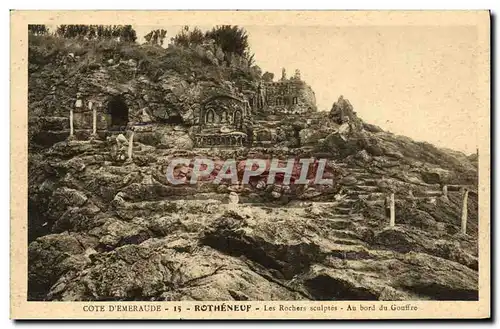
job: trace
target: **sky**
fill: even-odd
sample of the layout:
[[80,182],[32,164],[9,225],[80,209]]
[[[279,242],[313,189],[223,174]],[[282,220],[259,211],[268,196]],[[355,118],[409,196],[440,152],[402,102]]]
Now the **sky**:
[[[300,69],[302,78],[314,89],[319,110],[329,110],[341,94],[350,101],[358,115],[365,121],[379,126],[388,131],[470,154],[476,152],[479,102],[475,95],[478,89],[478,81],[474,50],[477,46],[477,32],[474,26],[338,26],[242,26],[248,31],[251,50],[255,53],[256,63],[265,71],[273,72],[278,79],[284,66],[289,77],[296,69]],[[168,40],[180,30],[181,26],[165,26]],[[154,27],[136,26],[140,38]],[[199,26],[204,31],[212,26]]]
[[[300,69],[302,78],[315,90],[318,110],[328,111],[341,94],[349,100],[360,118],[395,134],[404,135],[419,141],[427,141],[437,146],[450,148],[470,154],[476,152],[478,132],[477,116],[480,103],[476,96],[478,89],[477,65],[474,51],[478,44],[477,29],[473,26],[442,25],[426,26],[335,26],[333,21],[332,25],[305,26],[253,25],[243,27],[247,30],[251,49],[255,54],[256,63],[264,71],[273,72],[278,79],[284,66],[289,77],[296,69]],[[166,44],[183,27],[178,25],[164,25],[158,26],[134,25],[140,43],[144,42],[144,35],[156,28],[163,28],[167,30]],[[213,26],[198,26],[204,31]]]

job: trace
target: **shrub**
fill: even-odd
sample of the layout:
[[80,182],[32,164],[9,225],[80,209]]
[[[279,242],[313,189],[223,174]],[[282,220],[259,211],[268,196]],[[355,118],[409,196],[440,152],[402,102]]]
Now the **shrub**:
[[49,33],[49,30],[45,25],[31,24],[29,25],[28,26],[28,30],[31,34],[36,35],[45,35]]
[[194,46],[202,44],[206,40],[201,30],[197,26],[191,31],[189,30],[189,26],[184,26],[182,30],[171,40],[174,45],[178,46],[187,47]]
[[158,46],[162,46],[167,33],[167,30],[161,29],[157,29],[152,31],[145,35],[145,37],[146,43],[151,45]]
[[234,53],[244,57],[249,58],[249,51],[248,36],[246,30],[237,26],[225,25],[217,26],[210,31],[205,32],[205,39],[213,39],[216,45],[220,46],[223,51],[227,53]]
[[267,82],[272,82],[274,78],[274,73],[268,72],[266,71],[262,76],[262,80],[263,80]]
[[56,30],[56,35],[65,38],[79,38],[88,40],[101,39],[112,39],[119,40],[122,42],[135,42],[137,38],[136,32],[131,25],[83,25],[59,25]]

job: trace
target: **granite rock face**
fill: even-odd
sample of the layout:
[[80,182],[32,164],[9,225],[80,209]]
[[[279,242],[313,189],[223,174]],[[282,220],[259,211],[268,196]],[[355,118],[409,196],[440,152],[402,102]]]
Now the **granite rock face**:
[[[446,198],[438,195],[432,203],[427,196],[396,199],[397,227],[389,228],[383,206],[377,200],[388,191],[395,191],[401,195],[411,189],[417,194],[436,187],[428,184],[406,164],[389,156],[372,157],[368,163],[365,154],[330,159],[335,185],[330,187],[314,186],[293,186],[290,190],[278,185],[251,184],[242,188],[206,183],[173,186],[165,179],[165,169],[172,158],[204,156],[223,159],[235,154],[232,149],[192,150],[158,147],[134,142],[134,159],[130,162],[114,158],[110,152],[116,140],[62,141],[45,150],[31,155],[29,164],[30,176],[30,211],[29,280],[29,299],[34,300],[421,300],[477,300],[477,200],[472,193],[469,199],[469,218],[468,235],[460,234],[460,192],[450,192]],[[310,149],[276,149],[263,151],[282,157],[310,154]],[[259,149],[239,150],[235,153],[242,159]],[[239,204],[230,203],[228,198],[231,191],[239,196]]]
[[[104,42],[97,46],[79,47],[81,54],[76,58],[72,50],[77,44],[49,36],[31,36],[29,46],[29,83],[28,104],[30,130],[29,141],[32,147],[47,147],[64,140],[69,133],[69,118],[70,108],[74,111],[74,124],[78,137],[88,138],[92,130],[93,110],[97,112],[97,129],[101,134],[108,129],[122,128],[129,123],[140,125],[148,125],[156,123],[167,123],[189,127],[198,123],[204,102],[222,93],[229,97],[242,98],[242,90],[254,90],[260,77],[260,68],[251,66],[240,58],[233,56],[233,63],[229,66],[221,65],[214,52],[220,57],[220,49],[193,49],[173,46],[166,49],[133,44],[116,44]],[[119,109],[123,117],[112,117],[115,109]],[[50,47],[50,43],[55,43],[55,50]]]
[[[229,56],[218,49],[134,46],[101,45],[94,53],[81,46],[80,53],[46,50],[30,41],[29,64],[28,253],[28,300],[81,301],[166,300],[478,300],[478,243],[477,158],[392,134],[360,120],[349,101],[341,96],[328,112],[287,113],[245,117],[240,124],[250,137],[248,145],[198,147],[194,133],[206,101],[221,95],[227,100],[213,103],[218,110],[237,101],[244,105],[242,94],[256,89],[262,72],[243,59]],[[174,158],[193,159],[203,157],[214,160],[216,173],[225,159],[235,159],[239,178],[248,158],[261,158],[269,165],[271,159],[327,159],[324,178],[332,179],[333,185],[303,184],[284,185],[280,180],[268,185],[269,169],[242,186],[229,181],[213,185],[214,174],[194,184],[172,185],[167,179],[167,168]],[[75,125],[81,128],[69,139],[69,113],[79,92],[86,108],[90,100],[98,112],[97,135],[91,135],[92,111],[75,110]],[[460,233],[461,187],[469,188],[467,235]],[[119,115],[110,121],[118,131],[105,131],[110,125],[109,102],[127,114],[134,123],[133,131],[121,127],[129,122]],[[396,226],[389,227],[384,198],[395,193]],[[177,168],[189,180],[194,170],[188,165]],[[214,128],[211,136],[216,140],[226,131]],[[312,89],[306,102],[313,103]],[[301,170],[294,170],[294,182]]]

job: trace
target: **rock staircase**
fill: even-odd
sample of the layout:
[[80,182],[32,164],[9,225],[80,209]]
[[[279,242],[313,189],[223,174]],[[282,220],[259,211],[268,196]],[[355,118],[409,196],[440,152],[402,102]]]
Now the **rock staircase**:
[[353,213],[353,205],[361,200],[370,200],[371,203],[383,203],[383,199],[385,194],[383,190],[378,186],[378,182],[382,179],[382,175],[368,172],[365,168],[353,167],[345,163],[341,163],[336,165],[347,171],[348,175],[356,180],[351,183],[343,185],[343,189],[341,194],[345,194],[346,198],[342,200],[340,205],[336,209],[336,213],[348,215]]
[[[378,204],[383,204],[387,191],[380,187],[379,183],[383,178],[382,174],[373,172],[369,172],[363,168],[349,166],[347,163],[341,163],[336,165],[347,171],[348,175],[356,180],[351,183],[343,185],[343,192],[347,197],[342,200],[342,205],[336,208],[339,214],[350,214],[352,211],[352,205],[361,200],[373,205]],[[413,197],[415,199],[426,199],[443,196],[443,191],[435,187],[429,185],[425,191],[422,191]],[[468,188],[471,193],[477,193],[472,187],[459,185],[448,185],[448,192],[458,192],[463,187]]]

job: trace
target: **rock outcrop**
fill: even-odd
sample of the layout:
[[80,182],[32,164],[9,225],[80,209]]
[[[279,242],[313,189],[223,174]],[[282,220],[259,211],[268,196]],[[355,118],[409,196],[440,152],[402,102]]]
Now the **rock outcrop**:
[[[155,147],[136,142],[133,161],[127,162],[111,157],[110,150],[116,141],[61,141],[43,152],[35,153],[30,158],[30,205],[37,213],[30,212],[29,280],[30,299],[37,300],[321,300],[345,300],[366,299],[389,300],[424,299],[469,300],[477,299],[477,198],[469,197],[470,218],[467,237],[459,233],[460,193],[451,191],[447,198],[438,197],[434,203],[429,203],[426,196],[414,199],[402,197],[396,201],[397,227],[388,227],[383,208],[377,200],[387,191],[398,191],[400,196],[411,188],[417,193],[430,189],[419,175],[390,178],[398,172],[402,174],[401,164],[386,167],[382,165],[391,158],[387,156],[366,158],[367,153],[340,161],[331,159],[335,171],[335,187],[294,186],[290,189],[253,183],[242,189],[208,183],[173,186],[166,181],[164,168],[173,157],[201,155],[197,150]],[[309,152],[305,149],[275,150],[265,151],[284,156]],[[224,159],[235,152],[229,149],[208,151]],[[239,203],[229,202],[228,195],[231,190],[239,196]],[[246,158],[248,154],[240,150],[240,158]],[[155,156],[145,160],[154,150]]]
[[[198,148],[193,139],[193,130],[203,102],[214,95],[239,98],[242,90],[252,89],[260,76],[240,58],[227,59],[220,49],[149,48],[100,46],[96,51],[67,49],[49,52],[34,41],[30,44],[29,89],[29,122],[28,283],[30,300],[88,301],[145,300],[478,300],[478,239],[477,164],[474,158],[386,132],[361,120],[347,99],[340,97],[329,113],[309,113],[302,118],[269,116],[261,122],[245,122],[254,139],[252,147]],[[221,170],[219,161],[235,159],[240,177],[247,158],[271,159],[310,158],[328,160],[324,178],[333,179],[333,185],[298,184],[284,185],[280,176],[274,184],[266,184],[269,169],[245,185],[224,182],[218,185],[212,183],[213,175],[195,184],[173,185],[166,179],[166,169],[174,158],[206,157],[216,161],[216,171]],[[119,94],[129,105],[129,117],[145,125],[135,125],[131,144],[132,131],[122,131],[89,137],[91,131],[81,132],[69,140],[67,112],[72,106],[77,92],[92,96],[95,104],[105,104],[108,98]],[[467,235],[460,233],[461,187],[469,187]],[[395,193],[396,225],[389,227],[384,199],[390,193]],[[178,169],[188,180],[194,171],[188,165]],[[89,119],[80,112],[79,123]],[[442,192],[445,185],[450,187],[446,196]],[[294,170],[293,180],[301,171]]]

